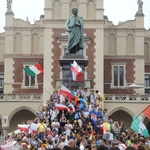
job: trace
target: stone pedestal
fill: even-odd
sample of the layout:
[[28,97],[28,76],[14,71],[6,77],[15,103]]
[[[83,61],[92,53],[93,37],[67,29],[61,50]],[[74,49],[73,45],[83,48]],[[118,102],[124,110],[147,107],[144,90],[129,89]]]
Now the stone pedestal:
[[60,65],[62,68],[62,84],[68,88],[69,87],[71,87],[73,89],[75,88],[76,89],[80,86],[85,87],[85,80],[82,82],[76,82],[71,79],[70,72],[70,64],[73,63],[74,60],[78,63],[78,64],[82,69],[84,73],[85,71],[85,67],[87,66],[88,62],[87,60],[78,59],[73,59],[76,57],[74,55],[74,57],[69,59],[65,59],[59,60]]

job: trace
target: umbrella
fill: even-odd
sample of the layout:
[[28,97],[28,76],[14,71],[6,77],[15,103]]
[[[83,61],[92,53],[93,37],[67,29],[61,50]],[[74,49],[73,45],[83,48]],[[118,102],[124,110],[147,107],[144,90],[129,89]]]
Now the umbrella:
[[143,88],[143,86],[133,83],[125,87],[128,88],[134,89]]

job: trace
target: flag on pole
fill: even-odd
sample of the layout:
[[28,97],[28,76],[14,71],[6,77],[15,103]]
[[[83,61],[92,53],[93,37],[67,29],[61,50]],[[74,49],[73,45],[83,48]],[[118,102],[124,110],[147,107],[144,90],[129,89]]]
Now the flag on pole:
[[131,126],[131,127],[136,133],[140,133],[142,135],[146,137],[149,137],[149,134],[147,129],[141,120],[135,115],[134,114],[133,120]]
[[34,76],[40,74],[40,73],[44,73],[43,69],[42,68],[39,63],[32,66],[26,67],[24,69],[30,76]]
[[21,132],[25,132],[28,133],[29,129],[29,124],[18,124],[18,128],[19,128]]
[[78,65],[76,61],[74,61],[72,65],[71,63],[71,72],[72,80],[78,82],[82,82],[84,78],[84,74],[81,67]]
[[60,110],[68,110],[66,111],[70,112],[70,110],[66,105],[60,104],[56,104],[55,107],[55,109]]
[[149,120],[150,118],[150,105],[146,107],[142,112]]
[[61,85],[60,94],[61,95],[62,95],[67,98],[68,98],[68,101],[71,102],[72,101],[72,97],[73,99],[74,97],[69,89],[68,90],[65,86]]
[[31,123],[29,127],[29,133],[32,133],[37,134],[38,124],[34,123]]

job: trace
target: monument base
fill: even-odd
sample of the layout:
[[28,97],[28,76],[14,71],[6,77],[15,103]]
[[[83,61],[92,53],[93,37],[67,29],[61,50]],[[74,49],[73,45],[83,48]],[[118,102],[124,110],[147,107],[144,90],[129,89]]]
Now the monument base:
[[88,62],[88,60],[78,59],[77,60],[73,59],[62,59],[64,60],[59,60],[60,65],[62,68],[62,83],[65,87],[73,89],[76,89],[80,86],[85,87],[85,77],[84,80],[81,82],[77,82],[72,80],[70,72],[70,64],[72,64],[74,60],[78,63],[78,64],[82,69],[84,73],[85,71],[85,67],[87,66]]

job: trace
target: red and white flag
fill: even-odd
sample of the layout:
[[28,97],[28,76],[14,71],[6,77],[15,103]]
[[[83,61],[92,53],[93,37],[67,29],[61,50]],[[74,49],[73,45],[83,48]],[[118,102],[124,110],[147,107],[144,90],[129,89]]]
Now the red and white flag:
[[146,107],[142,112],[149,120],[150,118],[150,105]]
[[28,133],[29,129],[29,124],[18,124],[18,128],[19,128],[21,132],[25,132]]
[[37,134],[37,132],[38,124],[34,123],[31,123],[29,127],[29,133],[32,133]]
[[65,86],[61,85],[60,94],[61,95],[62,95],[67,98],[68,98],[68,101],[71,102],[72,101],[72,97],[73,99],[74,97],[69,89],[68,90]]
[[75,112],[75,108],[73,104],[71,102],[68,106],[68,107],[70,111],[71,112]]
[[55,107],[55,109],[60,110],[68,110],[66,111],[70,112],[69,108],[65,105],[61,104],[56,104]]
[[72,65],[71,63],[71,72],[72,80],[76,81],[77,82],[82,82],[84,78],[84,74],[81,67],[78,65],[76,61],[74,61]]

